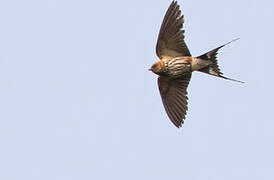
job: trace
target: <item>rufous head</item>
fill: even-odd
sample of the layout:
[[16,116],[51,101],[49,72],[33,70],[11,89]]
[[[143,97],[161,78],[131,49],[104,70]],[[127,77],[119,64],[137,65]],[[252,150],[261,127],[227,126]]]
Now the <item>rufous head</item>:
[[156,74],[161,75],[159,74],[163,73],[163,67],[162,69],[163,65],[163,62],[162,61],[158,61],[154,63],[149,70],[155,73]]

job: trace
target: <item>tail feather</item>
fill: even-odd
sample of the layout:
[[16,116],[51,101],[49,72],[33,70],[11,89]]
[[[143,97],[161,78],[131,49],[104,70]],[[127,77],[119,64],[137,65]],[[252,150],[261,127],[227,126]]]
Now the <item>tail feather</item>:
[[232,79],[221,75],[223,74],[220,69],[218,65],[217,58],[218,50],[234,41],[238,40],[240,38],[236,38],[238,39],[235,39],[214,49],[198,57],[197,58],[205,60],[210,60],[212,63],[210,65],[199,70],[198,71],[209,74],[215,76],[225,79],[230,80],[237,82],[243,83],[243,82],[238,80]]
[[238,80],[226,77],[225,76],[219,75],[218,77],[229,80],[241,83],[245,83],[242,81]]

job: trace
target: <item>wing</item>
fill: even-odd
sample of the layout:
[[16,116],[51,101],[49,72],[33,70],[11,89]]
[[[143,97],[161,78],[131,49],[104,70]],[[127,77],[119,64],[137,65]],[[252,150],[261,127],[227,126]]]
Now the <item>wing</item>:
[[183,15],[181,15],[181,11],[179,10],[179,6],[176,1],[173,1],[169,7],[166,13],[160,29],[157,42],[156,49],[157,56],[161,59],[165,57],[165,56],[169,57],[184,56],[191,56],[191,55],[184,41],[184,30],[182,29],[184,20]]
[[172,79],[169,77],[164,76],[160,76],[158,79],[158,85],[164,107],[168,116],[172,122],[177,128],[181,127],[184,122],[184,121],[188,107],[187,106],[187,99],[188,101],[187,94],[187,89],[189,82],[191,78],[191,73],[189,73],[182,77],[176,79]]

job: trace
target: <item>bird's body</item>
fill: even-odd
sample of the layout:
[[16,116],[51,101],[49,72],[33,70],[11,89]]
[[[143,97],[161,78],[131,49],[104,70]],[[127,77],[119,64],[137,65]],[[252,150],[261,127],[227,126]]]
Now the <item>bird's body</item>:
[[161,59],[151,66],[150,70],[159,76],[158,79],[158,83],[159,89],[164,106],[169,118],[176,127],[181,127],[185,118],[187,109],[187,88],[193,71],[198,71],[222,78],[234,81],[241,82],[237,80],[231,79],[223,76],[218,66],[216,56],[219,49],[232,42],[232,41],[212,50],[200,56],[196,57],[191,56],[190,52],[187,47],[184,41],[184,31],[182,28],[184,20],[178,5],[176,1],[173,1],[167,11],[162,24],[160,30],[156,47],[157,56]]
[[155,62],[152,66],[151,70],[156,74],[161,75],[168,76],[172,78],[177,78],[182,76],[193,71],[196,71],[208,66],[209,65],[212,63],[211,61],[207,60],[200,59],[195,57],[187,56],[181,56],[177,57],[168,59],[162,59],[159,61]]

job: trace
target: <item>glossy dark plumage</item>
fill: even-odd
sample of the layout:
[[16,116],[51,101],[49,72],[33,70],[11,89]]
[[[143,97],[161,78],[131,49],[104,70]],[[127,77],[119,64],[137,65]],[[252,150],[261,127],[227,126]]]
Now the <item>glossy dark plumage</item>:
[[188,98],[187,96],[187,92],[186,90],[189,83],[191,77],[191,73],[189,73],[184,76],[183,77],[174,79],[167,76],[160,76],[158,79],[158,85],[160,93],[162,98],[163,104],[168,116],[172,122],[176,127],[180,127],[182,125],[186,115],[186,111],[188,110],[187,103]]

